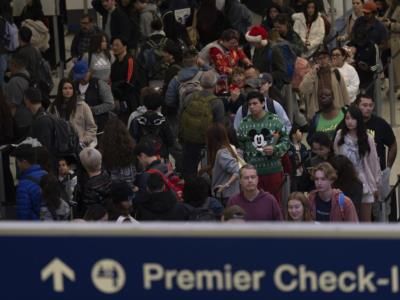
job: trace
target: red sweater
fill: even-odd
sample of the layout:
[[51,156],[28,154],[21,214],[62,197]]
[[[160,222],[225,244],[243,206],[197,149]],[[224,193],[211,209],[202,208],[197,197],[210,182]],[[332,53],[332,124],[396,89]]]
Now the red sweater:
[[245,221],[282,221],[283,219],[281,209],[278,203],[272,194],[262,191],[261,190],[254,200],[250,201],[246,199],[242,192],[230,198],[227,204],[227,207],[231,206],[236,205],[240,206],[245,212]]
[[218,73],[230,75],[234,67],[238,66],[239,61],[242,61],[248,57],[246,55],[241,48],[227,50],[221,46],[219,47],[211,47],[209,52],[211,61]]

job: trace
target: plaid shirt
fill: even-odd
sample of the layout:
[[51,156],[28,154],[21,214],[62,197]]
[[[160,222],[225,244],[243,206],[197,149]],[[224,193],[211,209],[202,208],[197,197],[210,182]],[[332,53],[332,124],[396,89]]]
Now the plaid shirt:
[[84,53],[89,51],[90,40],[92,36],[100,32],[99,28],[97,26],[93,26],[92,30],[88,32],[84,32],[80,30],[75,36],[72,43],[71,48],[71,53],[73,57],[81,57]]

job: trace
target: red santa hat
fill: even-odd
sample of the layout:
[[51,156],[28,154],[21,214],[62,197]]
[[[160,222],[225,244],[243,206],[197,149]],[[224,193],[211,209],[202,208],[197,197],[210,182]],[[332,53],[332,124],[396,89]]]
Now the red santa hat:
[[255,25],[257,26],[252,26],[248,32],[246,33],[245,37],[248,42],[255,43],[260,43],[264,46],[266,46],[268,43],[268,33],[264,27],[259,25]]

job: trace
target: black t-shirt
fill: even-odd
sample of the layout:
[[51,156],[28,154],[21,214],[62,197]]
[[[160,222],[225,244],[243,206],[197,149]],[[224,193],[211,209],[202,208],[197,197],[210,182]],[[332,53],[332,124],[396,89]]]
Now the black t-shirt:
[[327,201],[323,201],[317,194],[316,199],[316,221],[321,222],[328,222],[330,221],[331,201],[325,202]]
[[390,147],[395,141],[395,136],[391,127],[385,120],[374,115],[365,123],[368,132],[374,139],[376,145],[377,153],[379,157],[380,161],[380,165],[382,170],[386,168],[386,155],[385,146]]

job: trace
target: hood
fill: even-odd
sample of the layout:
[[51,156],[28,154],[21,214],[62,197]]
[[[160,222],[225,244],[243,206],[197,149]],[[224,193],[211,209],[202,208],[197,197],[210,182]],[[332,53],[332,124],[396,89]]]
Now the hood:
[[154,14],[153,13],[157,14],[157,7],[156,5],[152,3],[148,3],[145,7],[141,13],[143,14],[144,13],[150,13]]
[[[309,198],[311,202],[315,202],[314,201],[316,197],[317,192],[318,191],[314,190],[309,193]],[[331,198],[336,199],[341,192],[341,190],[337,189],[333,189],[333,197]]]
[[143,114],[147,111],[146,107],[142,105],[143,106],[139,106],[135,111],[133,111],[129,117],[128,122],[127,128],[129,129],[130,127],[130,125],[133,120],[134,119]]
[[165,192],[163,192],[147,194],[145,197],[145,201],[142,203],[142,207],[147,210],[155,214],[159,214],[166,213],[170,211],[174,208],[177,203],[177,201],[174,195],[169,191]]
[[35,164],[31,166],[31,167],[24,171],[19,175],[20,180],[26,179],[26,177],[38,177],[38,178],[48,173],[42,169],[39,164]]
[[294,13],[292,16],[292,18],[293,22],[297,21],[301,21],[305,22],[305,17],[303,12],[298,12],[300,13]]
[[182,69],[177,75],[178,80],[181,81],[186,81],[192,78],[199,72],[199,68],[196,66],[192,66],[194,67],[190,67]]

